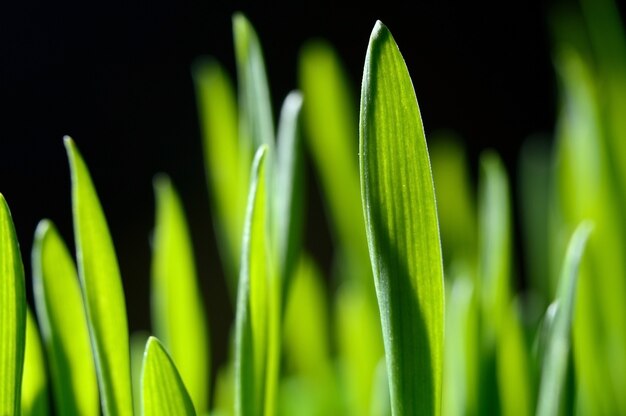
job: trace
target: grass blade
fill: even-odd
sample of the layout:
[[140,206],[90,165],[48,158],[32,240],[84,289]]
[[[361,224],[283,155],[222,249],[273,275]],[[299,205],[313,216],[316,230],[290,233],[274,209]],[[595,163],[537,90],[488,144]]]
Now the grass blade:
[[576,297],[576,290],[578,275],[578,268],[589,236],[592,230],[591,223],[584,222],[576,229],[569,242],[562,268],[556,303],[557,310],[549,330],[542,371],[539,393],[537,412],[538,416],[558,415],[567,368],[570,345],[570,336]]
[[135,415],[141,415],[142,409],[141,394],[141,379],[142,375],[143,359],[145,347],[149,338],[149,333],[142,331],[131,333],[130,342],[130,351],[131,371],[133,398],[133,403]]
[[304,182],[302,164],[302,155],[300,143],[300,113],[302,106],[302,95],[296,91],[292,91],[286,98],[283,105],[279,122],[277,144],[276,175],[273,192],[274,210],[273,225],[274,223],[278,260],[278,267],[283,284],[283,293],[287,293],[290,282],[300,253],[303,219]]
[[80,281],[86,308],[91,341],[94,352],[103,411],[105,415],[132,415],[133,409],[126,308],[121,278],[113,244],[102,208],[86,165],[72,139],[67,136],[64,141],[69,160],[72,179],[72,195],[75,237]]
[[144,416],[180,416],[196,414],[190,397],[172,359],[157,338],[150,337],[146,345],[142,374],[142,407]]
[[239,139],[237,105],[233,86],[226,72],[215,59],[205,59],[195,63],[192,69],[196,92],[203,142],[205,172],[213,209],[213,221],[218,237],[219,246],[231,293],[235,297],[238,277],[242,234],[246,200],[249,170],[252,154],[251,147],[241,143]]
[[20,415],[20,405],[26,331],[26,301],[24,283],[24,272],[18,243],[10,211],[4,196],[0,193],[0,415]]
[[192,244],[182,204],[171,181],[166,176],[160,176],[155,179],[156,209],[156,222],[154,236],[152,275],[152,317],[156,335],[170,352],[198,412],[203,413],[208,410],[210,351],[208,328],[198,286]]
[[360,127],[361,188],[370,252],[381,316],[390,385],[392,411],[394,415],[417,414],[440,414],[441,402],[444,314],[443,307],[444,303],[442,257],[433,184],[423,128],[415,94],[406,65],[390,32],[381,22],[377,22],[371,36],[363,76]]
[[27,416],[42,416],[49,414],[48,405],[47,382],[46,369],[41,342],[36,322],[31,312],[28,308],[27,311],[26,340],[22,389],[21,395],[22,415]]
[[98,390],[95,366],[89,338],[88,326],[75,265],[67,248],[53,223],[48,220],[42,220],[36,229],[32,255],[33,273],[33,285],[35,304],[48,361],[56,411],[61,415],[100,415],[100,410]]

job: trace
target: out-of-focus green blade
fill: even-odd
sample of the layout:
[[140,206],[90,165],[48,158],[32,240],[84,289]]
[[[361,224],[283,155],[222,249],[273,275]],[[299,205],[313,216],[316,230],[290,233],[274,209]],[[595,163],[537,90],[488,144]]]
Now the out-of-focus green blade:
[[24,283],[24,271],[16,235],[10,211],[4,196],[0,193],[0,415],[20,415],[20,405],[26,331],[26,303]]
[[152,318],[156,335],[166,347],[177,364],[177,367],[198,412],[202,413],[208,410],[209,379],[210,373],[209,365],[210,351],[208,329],[198,284],[192,245],[182,204],[171,181],[165,176],[159,176],[154,181],[156,200],[156,220],[154,236],[152,272]]
[[274,226],[278,260],[278,268],[283,283],[284,293],[286,294],[300,254],[303,220],[303,209],[304,187],[300,133],[300,113],[302,106],[302,95],[296,91],[292,91],[286,98],[283,104],[279,124],[277,141],[276,174],[273,192]]
[[239,282],[236,322],[235,361],[235,414],[239,416],[266,414],[273,414],[274,410],[278,373],[278,341],[279,310],[274,308],[280,304],[280,286],[269,262],[271,258],[269,247],[268,224],[266,193],[266,181],[267,177],[265,172],[267,147],[262,145],[256,153],[253,163],[247,211],[244,226],[241,267]]
[[29,309],[27,309],[26,340],[23,379],[21,397],[22,415],[27,416],[36,416],[47,415],[49,412],[47,388],[47,382],[46,367],[40,338],[35,320]]
[[233,17],[233,29],[237,66],[239,89],[240,96],[239,100],[240,108],[240,133],[243,139],[243,143],[248,143],[252,149],[256,149],[263,144],[267,145],[272,149],[275,137],[272,110],[272,103],[270,97],[262,49],[257,34],[249,20],[241,13],[236,13]]
[[440,225],[443,254],[446,267],[452,262],[462,258],[465,262],[475,262],[477,241],[476,232],[476,211],[472,188],[470,184],[470,175],[463,145],[457,137],[449,133],[439,133],[432,136],[429,142],[429,151],[437,201],[438,216]]
[[384,359],[382,359],[377,367],[375,372],[372,398],[370,406],[370,416],[391,416],[391,409],[389,383],[387,372],[386,363]]
[[69,160],[72,179],[72,200],[75,236],[79,274],[96,365],[103,412],[107,415],[132,415],[133,409],[126,308],[121,278],[114,248],[103,211],[86,165],[72,139],[66,136],[64,141]]
[[203,141],[205,171],[212,204],[214,209],[213,218],[218,237],[218,242],[230,289],[234,299],[239,268],[241,243],[247,191],[249,169],[252,153],[247,143],[242,145],[239,138],[237,106],[234,89],[226,72],[216,60],[210,58],[201,60],[195,63],[192,71],[195,84],[199,115]]
[[428,153],[416,97],[406,65],[390,32],[381,22],[377,22],[371,36],[366,59],[362,84],[360,126],[360,157],[362,197],[370,252],[381,316],[390,385],[392,411],[394,415],[417,414],[440,414],[443,354],[444,310],[443,269],[435,197]]
[[149,333],[142,331],[131,333],[130,342],[130,353],[133,401],[135,415],[141,415],[142,404],[141,399],[141,382],[143,362],[144,350],[149,338]]
[[214,390],[213,408],[211,414],[215,416],[231,416],[235,414],[235,387],[234,366],[232,360],[230,360],[226,365],[219,369],[217,373]]
[[558,415],[564,386],[570,347],[570,335],[576,296],[576,287],[578,275],[578,268],[592,227],[590,223],[584,221],[576,230],[570,240],[562,268],[557,298],[557,311],[549,330],[543,363],[537,408],[537,416]]
[[142,374],[142,415],[147,416],[153,415],[158,416],[173,416],[196,415],[192,401],[178,372],[174,362],[161,343],[154,337],[150,337],[146,345]]
[[510,416],[520,416],[532,414],[534,400],[531,386],[529,352],[524,336],[523,330],[517,309],[516,302],[512,302],[504,311],[505,315],[501,322],[502,326],[499,333],[497,347],[497,364],[498,386],[502,414]]
[[46,351],[56,412],[61,415],[100,415],[100,409],[96,371],[90,342],[86,315],[75,265],[67,248],[53,223],[48,220],[42,220],[37,227],[32,255],[33,273],[33,287],[36,310]]
[[[348,87],[350,84],[332,47],[325,42],[318,41],[307,44],[301,51],[299,69],[299,81],[305,100],[303,107],[303,119],[306,132],[305,136],[325,195],[324,201],[327,205],[334,236],[341,251],[353,263],[366,264],[368,257],[364,222],[361,211],[359,189],[358,164],[358,133],[356,119],[355,103]],[[363,270],[363,278],[369,280],[371,277],[368,270]]]

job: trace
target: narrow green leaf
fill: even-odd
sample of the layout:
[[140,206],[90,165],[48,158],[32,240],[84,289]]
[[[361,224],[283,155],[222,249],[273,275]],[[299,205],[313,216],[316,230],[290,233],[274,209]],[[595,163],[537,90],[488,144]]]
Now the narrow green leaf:
[[165,176],[158,176],[154,182],[156,198],[156,222],[154,236],[152,272],[152,318],[156,335],[170,352],[172,357],[176,362],[182,378],[191,396],[197,411],[202,413],[208,410],[210,351],[208,328],[198,285],[191,240],[182,204],[171,181]]
[[391,406],[390,399],[389,382],[387,372],[386,363],[384,359],[382,359],[376,369],[374,380],[373,393],[370,408],[370,416],[391,416]]
[[56,413],[60,415],[100,415],[98,388],[95,365],[89,338],[89,331],[75,265],[67,248],[53,223],[48,220],[42,220],[37,227],[32,254],[34,299],[48,361]]
[[578,226],[570,240],[562,267],[558,292],[556,301],[557,309],[549,330],[543,363],[537,410],[537,415],[541,416],[558,415],[565,382],[570,346],[570,337],[576,297],[576,290],[578,275],[578,269],[587,241],[592,229],[591,223],[584,222]]
[[239,416],[274,414],[274,410],[278,373],[279,324],[280,286],[270,264],[266,190],[266,179],[265,166],[267,147],[261,146],[254,157],[248,203],[244,231],[242,249],[241,272],[239,280],[236,320],[235,365],[235,414]]
[[142,407],[144,416],[156,415],[154,416],[170,416],[196,415],[191,399],[172,359],[158,339],[150,336],[146,345],[142,373]]
[[272,148],[275,136],[272,112],[272,103],[270,97],[262,49],[256,32],[247,18],[242,13],[236,13],[233,17],[233,31],[237,65],[240,99],[240,133],[244,138],[243,143],[249,143],[250,149],[257,149],[262,143]]
[[205,171],[213,209],[213,222],[217,233],[220,252],[231,294],[235,297],[238,277],[242,234],[248,183],[249,168],[252,156],[252,151],[247,143],[240,143],[238,125],[237,105],[234,88],[226,72],[216,60],[210,58],[195,62],[192,71],[195,85],[203,143]]
[[302,163],[302,153],[300,143],[300,113],[302,106],[302,95],[296,91],[292,91],[285,99],[280,116],[277,143],[276,173],[273,192],[273,215],[274,235],[276,239],[278,266],[284,289],[283,293],[287,293],[290,282],[300,254],[303,220],[304,181]]
[[10,211],[4,196],[0,193],[0,415],[20,415],[20,405],[26,331],[26,303],[24,283],[24,272],[18,243]]
[[440,415],[443,353],[444,301],[442,258],[434,190],[425,138],[417,101],[408,70],[392,35],[381,22],[377,22],[371,36],[366,58],[362,87],[360,132],[361,190],[370,252],[381,316],[390,385],[392,411],[394,415],[419,414]]
[[86,165],[72,139],[66,136],[64,140],[69,160],[72,179],[72,196],[75,236],[79,275],[86,309],[91,341],[94,351],[103,411],[105,415],[133,415],[133,409],[126,308],[120,272],[113,244],[102,208]]
[[41,342],[36,322],[30,310],[27,308],[26,340],[24,364],[24,370],[21,397],[22,415],[27,416],[41,416],[49,414],[46,368]]
[[[358,152],[358,126],[356,122],[356,102],[348,87],[350,83],[335,52],[329,44],[319,41],[306,44],[300,53],[299,80],[305,99],[303,107],[303,124],[306,130],[306,137],[324,194],[334,237],[341,251],[355,267],[368,263],[368,256],[364,222],[360,204],[357,152]],[[365,268],[359,272],[365,280],[371,281],[370,271]]]
[[213,408],[211,414],[214,416],[230,416],[234,415],[235,403],[235,381],[233,360],[229,360],[226,365],[219,369],[216,377],[214,391]]
[[145,347],[150,335],[146,332],[142,331],[131,333],[130,342],[130,353],[131,371],[134,411],[135,415],[141,415],[142,410],[141,393],[141,379],[142,375],[143,359]]

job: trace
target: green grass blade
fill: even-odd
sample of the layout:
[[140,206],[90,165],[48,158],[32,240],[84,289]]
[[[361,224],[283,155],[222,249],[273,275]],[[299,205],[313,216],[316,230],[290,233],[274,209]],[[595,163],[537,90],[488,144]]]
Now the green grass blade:
[[381,316],[390,385],[392,411],[394,415],[417,414],[440,414],[443,357],[444,301],[442,260],[434,190],[424,132],[414,90],[406,65],[390,32],[381,22],[377,22],[371,36],[363,75],[360,128],[361,187],[370,252]]
[[0,193],[0,415],[20,415],[20,404],[26,332],[26,301],[24,283],[24,272],[18,243],[10,211],[4,196]]
[[370,416],[391,416],[391,409],[389,383],[387,372],[386,363],[384,359],[382,359],[376,369],[374,380],[373,393],[370,408]]
[[192,69],[196,92],[203,143],[205,172],[213,209],[213,221],[217,233],[221,257],[227,276],[227,281],[233,297],[235,297],[238,277],[242,234],[247,192],[249,169],[252,153],[248,145],[242,145],[239,140],[237,105],[234,88],[225,70],[216,60],[210,58],[196,62]]
[[65,143],[69,161],[72,179],[72,195],[75,237],[80,281],[86,308],[92,346],[94,350],[102,407],[105,415],[132,415],[133,409],[126,308],[120,272],[113,244],[102,208],[86,165],[72,139],[66,136]]
[[543,363],[538,402],[537,415],[542,416],[558,415],[565,382],[570,346],[570,337],[576,297],[576,290],[579,264],[583,255],[588,238],[592,230],[591,223],[583,222],[576,230],[570,240],[562,268],[557,298],[557,311],[549,330]]
[[141,383],[143,360],[144,352],[146,344],[149,338],[149,333],[142,331],[131,333],[130,342],[131,376],[132,380],[133,402],[135,415],[141,415],[142,404],[141,399]]
[[27,416],[40,416],[49,414],[48,404],[47,383],[46,367],[40,338],[36,322],[31,312],[27,308],[26,342],[25,351],[23,379],[21,397],[22,415]]
[[142,407],[144,416],[173,416],[196,415],[191,399],[172,359],[158,339],[150,336],[146,345],[142,374]]
[[268,335],[270,322],[268,297],[270,292],[268,286],[269,281],[267,220],[266,183],[265,166],[267,147],[262,145],[256,153],[253,163],[247,211],[244,226],[241,267],[238,290],[238,299],[236,315],[235,366],[235,414],[239,416],[257,415],[264,414],[266,381],[265,377],[268,364]]
[[89,336],[88,326],[75,265],[67,248],[53,223],[48,220],[42,220],[37,227],[32,255],[33,275],[33,287],[36,310],[46,351],[56,412],[61,415],[100,415],[100,409],[96,371]]
[[[334,50],[326,43],[318,41],[309,43],[301,50],[299,69],[299,84],[305,98],[303,106],[303,125],[306,131],[307,144],[315,164],[325,198],[334,237],[339,247],[352,263],[367,264],[368,256],[364,222],[361,212],[358,170],[358,126],[356,122],[356,102],[348,87],[350,83]],[[371,277],[368,270],[363,270],[363,278],[369,281]]]
[[272,103],[270,97],[262,49],[256,32],[247,18],[242,13],[236,13],[233,17],[233,29],[237,66],[240,97],[240,133],[244,138],[243,142],[248,144],[253,150],[264,144],[272,148],[275,137],[272,110]]
[[171,181],[165,176],[160,176],[155,179],[156,209],[156,222],[154,236],[152,272],[152,317],[155,333],[170,353],[192,398],[197,412],[202,413],[208,410],[210,351],[208,328],[198,285],[191,240],[181,201]]
[[302,161],[302,154],[300,142],[300,113],[302,106],[302,96],[299,92],[295,91],[289,94],[284,101],[279,122],[277,142],[276,175],[273,192],[274,225],[278,259],[278,267],[283,284],[284,293],[286,293],[300,254],[303,222],[303,209],[304,187]]

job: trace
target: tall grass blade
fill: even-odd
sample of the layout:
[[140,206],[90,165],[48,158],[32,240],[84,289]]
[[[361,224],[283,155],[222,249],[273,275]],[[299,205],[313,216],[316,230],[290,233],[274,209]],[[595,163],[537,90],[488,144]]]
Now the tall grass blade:
[[570,336],[576,298],[576,290],[578,275],[578,268],[589,236],[592,230],[592,225],[588,222],[584,222],[578,226],[570,240],[562,268],[556,303],[557,309],[548,334],[543,362],[537,409],[537,416],[543,416],[558,415],[561,401],[563,394],[571,340]]
[[196,415],[191,399],[172,359],[157,338],[151,336],[146,345],[142,374],[142,415],[147,416],[175,416]]
[[238,122],[237,105],[234,88],[231,81],[223,67],[215,59],[209,58],[195,62],[192,70],[196,93],[203,143],[205,171],[213,209],[213,222],[216,229],[221,256],[227,277],[227,282],[234,300],[236,292],[240,258],[241,240],[245,210],[249,170],[252,154],[247,144],[240,144]]
[[141,382],[143,362],[145,347],[150,336],[147,332],[141,331],[131,333],[130,342],[130,351],[131,373],[133,397],[133,403],[135,415],[141,415],[142,409],[142,395]]
[[22,416],[41,416],[48,415],[49,411],[49,401],[48,394],[46,368],[41,341],[36,322],[29,308],[27,311],[26,340],[23,379],[21,396]]
[[89,327],[91,342],[94,351],[102,406],[105,415],[133,415],[133,408],[126,309],[120,272],[112,241],[103,211],[86,165],[75,144],[71,138],[65,137],[64,141],[69,160],[72,179],[72,200],[78,269]]
[[98,389],[95,365],[89,338],[89,332],[76,267],[66,246],[53,223],[48,220],[42,220],[37,226],[32,254],[33,276],[33,287],[36,310],[39,321],[49,369],[56,413],[60,415],[100,415],[100,409]]
[[381,22],[377,22],[371,36],[366,58],[362,87],[360,127],[360,156],[362,197],[370,252],[381,316],[390,385],[392,413],[396,415],[415,414],[440,415],[443,359],[444,301],[442,259],[434,191],[425,137],[415,94],[406,65],[390,32]]
[[4,196],[0,193],[0,415],[20,415],[21,393],[26,331],[26,301],[24,283],[24,271],[15,230],[10,211]]
[[203,413],[208,410],[210,351],[208,328],[197,280],[197,276],[190,235],[182,204],[173,185],[167,176],[158,176],[154,183],[156,199],[156,220],[153,247],[152,280],[152,317],[155,333],[177,363],[177,367],[198,412]]

